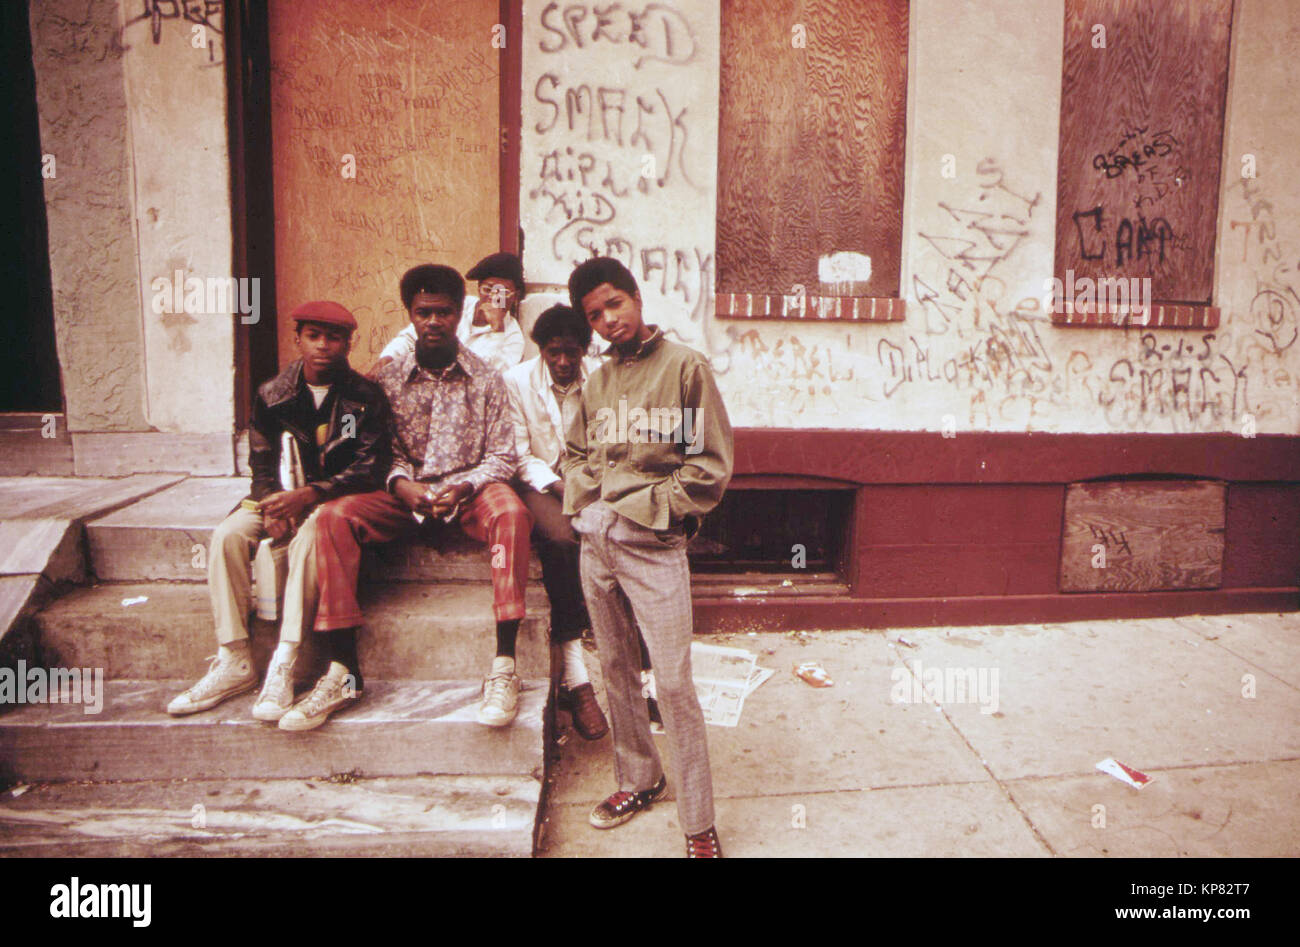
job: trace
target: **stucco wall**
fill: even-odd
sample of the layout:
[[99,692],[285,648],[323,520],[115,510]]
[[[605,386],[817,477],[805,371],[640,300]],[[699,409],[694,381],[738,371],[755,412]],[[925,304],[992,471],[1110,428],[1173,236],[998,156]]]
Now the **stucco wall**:
[[55,156],[55,176],[44,179],[57,344],[69,430],[101,432],[144,429],[143,352],[131,198],[132,188],[119,16],[116,4],[87,3],[82,0],[50,0],[31,4],[32,40],[42,153]]
[[[225,280],[233,276],[224,48],[219,15],[206,24],[177,19],[162,20],[155,31],[150,21],[139,16],[141,4],[123,0],[125,87],[134,170],[134,207],[141,295],[137,302],[144,333],[147,422],[158,431],[176,433],[230,433],[233,426],[233,334],[242,323],[232,313],[239,303],[207,295],[210,280]],[[205,287],[203,311],[154,312],[154,279],[176,280],[178,270],[186,280],[201,279]],[[259,299],[266,319],[273,308],[271,299]]]
[[524,269],[528,282],[565,285],[574,265],[589,256],[592,248],[630,264],[639,281],[648,316],[675,330],[681,340],[703,349],[712,300],[716,210],[719,4],[714,0],[681,0],[666,4],[559,4],[546,0],[526,0],[523,7],[521,175],[520,216],[524,236]]
[[209,48],[195,48],[195,23],[163,16],[155,25],[137,2],[112,3],[56,0],[32,4],[33,51],[43,153],[54,155],[56,174],[45,183],[57,342],[70,431],[76,434],[155,431],[178,434],[230,434],[233,426],[233,330],[232,312],[154,312],[154,278],[231,277],[231,227],[222,36],[219,16],[204,28]]
[[[1300,7],[1281,0],[1238,0],[1229,80],[1214,303],[1223,307],[1222,326],[1212,331],[1053,328],[1044,309],[1044,281],[1052,276],[1064,13],[1063,0],[916,0],[911,4],[908,117],[902,278],[908,320],[887,326],[715,320],[708,293],[700,313],[672,293],[646,293],[646,315],[711,355],[735,425],[880,429],[1162,433],[1212,431],[1300,434],[1300,346],[1296,346],[1295,261],[1300,250],[1299,115],[1293,107]],[[687,138],[697,166],[716,165],[716,77],[705,72],[717,62],[716,3],[681,0],[667,5],[689,25],[696,54],[671,89],[703,124]],[[536,89],[545,47],[559,45],[558,14],[543,24],[544,4],[529,3],[524,17],[524,208],[538,186],[540,153],[528,127],[552,119]],[[643,243],[688,247],[709,231],[705,208],[716,207],[716,183],[701,175],[707,189],[652,191],[656,209],[640,216]],[[565,68],[592,89],[626,83],[626,50],[596,42],[579,51],[569,42]],[[536,255],[565,222],[556,209],[549,218],[523,216],[527,247]],[[545,150],[589,149],[585,126],[546,138]],[[1243,190],[1240,175],[1242,153],[1254,153],[1259,176]],[[632,269],[643,284],[661,279],[657,270],[648,277],[638,253]],[[941,175],[945,155],[954,156],[956,177]],[[1253,222],[1252,208],[1262,223],[1249,233],[1232,222]]]

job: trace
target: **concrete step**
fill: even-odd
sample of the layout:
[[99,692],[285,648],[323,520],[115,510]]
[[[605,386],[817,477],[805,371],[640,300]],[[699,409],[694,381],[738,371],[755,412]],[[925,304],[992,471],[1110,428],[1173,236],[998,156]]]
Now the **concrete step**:
[[102,580],[121,581],[164,580],[206,582],[206,554],[212,531],[248,494],[249,482],[246,478],[190,478],[170,488],[87,524],[87,537],[92,571]]
[[21,703],[0,717],[0,782],[91,779],[108,780],[317,778],[341,774],[372,777],[429,774],[542,776],[544,765],[544,716],[549,680],[525,680],[517,719],[509,726],[495,729],[476,722],[481,684],[479,680],[389,681],[366,679],[364,698],[355,707],[336,714],[314,732],[290,733],[250,716],[256,692],[233,698],[207,712],[174,718],[163,710],[170,699],[193,681],[104,681],[93,702],[65,703]]
[[180,478],[170,475],[138,475],[116,479],[61,477],[0,477],[0,667],[10,666],[17,660],[34,658],[34,633],[30,619],[64,584],[86,582],[87,568],[83,521],[90,517],[110,512],[176,483]]
[[[101,667],[107,679],[198,679],[217,647],[207,586],[188,583],[142,583],[138,584],[106,584],[80,589],[53,602],[34,618],[40,662],[49,667]],[[487,672],[496,648],[491,586],[480,583],[396,584],[363,584],[360,598],[367,622],[359,637],[359,655],[365,677],[422,680],[478,678]],[[544,589],[538,583],[527,590],[528,616],[522,621],[517,647],[517,666],[521,676],[547,678],[550,672],[549,609]],[[264,669],[277,640],[279,630],[271,623],[255,619],[251,626],[255,663]],[[321,666],[313,647],[315,635],[306,637],[300,671],[308,674]],[[123,601],[141,597],[148,601],[124,607]]]
[[[447,539],[440,541],[436,548],[420,540],[401,541],[367,548],[363,551],[361,575],[363,581],[384,582],[474,581],[491,582],[490,556],[486,544],[472,540],[455,530]],[[529,583],[541,584],[541,567],[535,552],[530,550]]]
[[0,520],[23,519],[54,519],[79,520],[111,512],[182,481],[182,477],[171,474],[137,474],[119,478],[69,477],[0,477]]
[[[87,534],[92,570],[101,580],[133,582],[152,580],[199,582],[206,581],[206,552],[213,530],[249,491],[247,478],[192,478],[87,525]],[[417,539],[368,548],[363,556],[362,575],[366,581],[491,581],[490,558],[486,546],[452,530],[436,550]],[[540,564],[534,553],[530,559],[530,578],[540,581]]]
[[0,793],[0,857],[156,857],[210,855],[276,857],[329,856],[449,857],[468,856],[530,856],[533,850],[541,783],[530,776],[469,776],[447,775],[364,779],[252,779],[43,784]]

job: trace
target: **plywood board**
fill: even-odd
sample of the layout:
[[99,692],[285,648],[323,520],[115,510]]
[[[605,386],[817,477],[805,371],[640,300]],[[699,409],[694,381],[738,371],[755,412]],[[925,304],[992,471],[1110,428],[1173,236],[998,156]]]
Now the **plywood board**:
[[[275,204],[276,284],[281,365],[295,357],[287,314],[302,301],[331,298],[352,310],[360,322],[351,360],[363,370],[408,320],[399,298],[398,282],[405,269],[423,262],[447,263],[462,272],[498,247],[499,82],[501,49],[493,41],[499,6],[479,0],[441,0],[436,4],[403,0],[374,4],[360,0],[297,0],[270,6],[271,89]],[[347,177],[349,155],[355,163],[355,177]]]
[[[718,291],[791,294],[793,285],[804,285],[807,294],[893,296],[899,293],[908,37],[908,4],[899,0],[726,0],[722,5],[721,99],[719,124]],[[870,258],[869,279],[821,282],[818,259],[847,252]]]
[[1151,279],[1151,298],[1156,301],[1209,304],[1211,297],[1232,0],[1170,0],[1158,3],[1137,3],[1126,0],[1066,0],[1060,133],[1056,257],[1056,275],[1065,283],[1068,269],[1079,279]]
[[1218,588],[1221,583],[1224,548],[1225,484],[1211,481],[1133,481],[1097,483],[1077,483],[1067,486],[1061,556],[1060,591],[1139,591]]

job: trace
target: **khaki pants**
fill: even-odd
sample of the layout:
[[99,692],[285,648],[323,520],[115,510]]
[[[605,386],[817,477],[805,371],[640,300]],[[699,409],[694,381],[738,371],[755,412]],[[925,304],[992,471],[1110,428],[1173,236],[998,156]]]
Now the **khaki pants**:
[[[251,581],[250,564],[255,546],[266,534],[262,525],[262,514],[241,508],[226,517],[214,532],[210,543],[208,561],[208,581],[218,641],[224,645],[248,637],[247,621],[250,610]],[[300,643],[304,628],[310,628],[314,619],[319,594],[314,550],[318,507],[302,525],[289,543],[276,549],[277,555],[287,556],[288,566],[281,616],[280,641]]]

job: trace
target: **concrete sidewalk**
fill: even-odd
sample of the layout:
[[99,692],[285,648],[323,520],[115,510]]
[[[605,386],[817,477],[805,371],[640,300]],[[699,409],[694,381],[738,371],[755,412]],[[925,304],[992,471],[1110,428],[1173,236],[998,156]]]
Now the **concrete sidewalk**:
[[[747,698],[738,728],[708,727],[720,837],[727,856],[1163,856],[1300,856],[1300,613],[1013,626],[719,635],[703,641],[749,649],[776,674]],[[661,803],[620,828],[600,832],[587,825],[588,811],[614,788],[611,737],[587,744],[568,729],[555,766],[543,856],[683,856],[675,802]],[[934,671],[983,670],[984,687],[971,694],[948,693],[944,705],[912,701]],[[1154,777],[1141,792],[1093,768],[1109,756]],[[792,674],[795,663],[820,659],[835,686],[815,689]],[[667,759],[671,801],[675,774]]]

